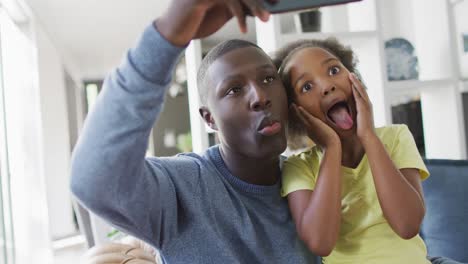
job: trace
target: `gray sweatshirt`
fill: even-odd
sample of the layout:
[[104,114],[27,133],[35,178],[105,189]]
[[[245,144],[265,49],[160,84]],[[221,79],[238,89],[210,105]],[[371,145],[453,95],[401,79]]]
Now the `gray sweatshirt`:
[[92,111],[88,117],[73,156],[71,187],[73,193],[83,205],[118,228],[145,241],[160,250],[166,263],[313,263],[313,257],[298,239],[286,200],[280,197],[280,182],[273,186],[262,186],[246,183],[231,174],[220,155],[218,146],[212,147],[202,154],[189,153],[170,157],[160,157],[144,158],[150,131],[162,108],[166,90],[170,83],[175,64],[183,50],[172,45],[151,26],[145,31],[135,48],[129,51],[122,64],[106,78],[103,89]]

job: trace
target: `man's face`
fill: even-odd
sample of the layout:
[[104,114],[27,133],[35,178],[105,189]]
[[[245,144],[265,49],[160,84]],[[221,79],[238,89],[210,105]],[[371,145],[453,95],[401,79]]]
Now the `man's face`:
[[245,47],[230,51],[219,58],[209,67],[207,77],[206,85],[208,85],[207,102],[211,120],[205,119],[212,128],[218,130],[221,143],[232,151],[248,157],[257,158],[277,157],[286,147],[285,129],[287,120],[287,101],[284,87],[270,58],[262,51],[255,47]]

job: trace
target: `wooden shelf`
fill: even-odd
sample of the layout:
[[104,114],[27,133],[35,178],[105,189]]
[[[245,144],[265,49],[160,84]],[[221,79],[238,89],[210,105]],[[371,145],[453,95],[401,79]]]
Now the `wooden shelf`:
[[281,35],[281,40],[282,44],[290,43],[290,42],[302,39],[324,39],[330,37],[334,37],[340,40],[352,39],[365,38],[375,38],[378,36],[378,32],[374,30],[366,31],[344,32],[315,32],[293,33],[289,33]]
[[390,92],[390,93],[395,95],[402,94],[411,93],[419,91],[423,89],[438,87],[445,87],[449,85],[456,85],[456,79],[446,78],[448,79],[426,80],[414,80],[392,81],[387,81],[386,86]]
[[[467,93],[468,91],[468,79],[463,79],[461,80],[460,91],[462,93]],[[468,118],[468,117],[464,117],[467,118]]]

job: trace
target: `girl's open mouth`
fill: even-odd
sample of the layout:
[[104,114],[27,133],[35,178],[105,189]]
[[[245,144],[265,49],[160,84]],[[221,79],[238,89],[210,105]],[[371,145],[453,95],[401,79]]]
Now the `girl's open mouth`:
[[354,122],[347,102],[346,101],[342,101],[335,104],[328,110],[327,115],[330,120],[339,128],[343,130],[348,130],[352,128],[354,124]]

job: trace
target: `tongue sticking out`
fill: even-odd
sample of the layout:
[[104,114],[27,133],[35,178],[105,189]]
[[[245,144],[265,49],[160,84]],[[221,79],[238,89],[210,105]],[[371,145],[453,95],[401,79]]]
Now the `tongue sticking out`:
[[347,108],[343,105],[339,105],[332,107],[329,112],[329,116],[338,127],[344,130],[348,130],[348,129],[352,128],[354,123],[352,118],[348,112]]

